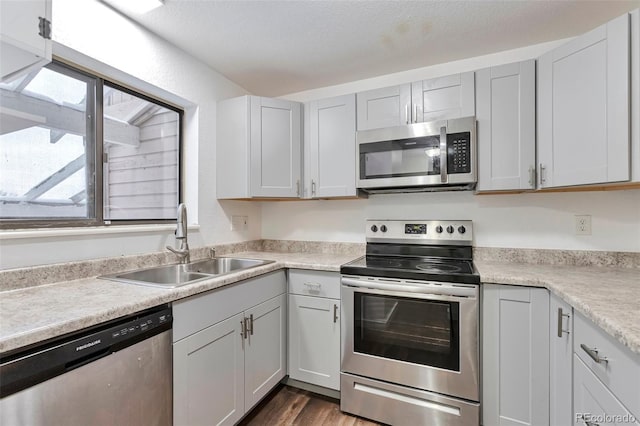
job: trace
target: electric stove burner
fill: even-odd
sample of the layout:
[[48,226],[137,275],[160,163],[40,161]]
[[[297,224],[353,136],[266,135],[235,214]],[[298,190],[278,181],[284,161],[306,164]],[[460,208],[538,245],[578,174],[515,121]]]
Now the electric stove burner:
[[401,268],[403,265],[401,261],[393,259],[380,258],[376,258],[368,257],[366,261],[367,266],[371,267],[394,268]]
[[416,265],[416,268],[423,271],[436,273],[453,272],[460,272],[462,268],[458,266],[454,265],[443,264],[437,263],[423,263]]

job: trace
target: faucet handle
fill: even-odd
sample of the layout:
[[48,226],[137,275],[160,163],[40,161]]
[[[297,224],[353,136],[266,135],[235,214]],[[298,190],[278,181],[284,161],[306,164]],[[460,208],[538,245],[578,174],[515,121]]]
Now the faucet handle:
[[216,249],[214,248],[210,248],[209,251],[210,258],[212,258],[212,259],[216,257]]

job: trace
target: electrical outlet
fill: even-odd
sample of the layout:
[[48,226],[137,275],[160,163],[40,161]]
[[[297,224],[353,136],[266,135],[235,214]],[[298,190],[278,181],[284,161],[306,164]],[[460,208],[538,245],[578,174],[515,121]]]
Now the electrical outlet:
[[591,224],[591,215],[575,215],[575,235],[592,235]]

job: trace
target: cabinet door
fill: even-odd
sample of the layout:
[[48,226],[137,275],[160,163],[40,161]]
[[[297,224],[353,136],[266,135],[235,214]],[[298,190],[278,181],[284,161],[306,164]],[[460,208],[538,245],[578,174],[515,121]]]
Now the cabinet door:
[[411,113],[410,109],[411,97],[411,88],[410,84],[403,85],[371,90],[357,94],[357,131],[396,126],[409,124],[411,120]]
[[243,341],[240,333],[243,314],[238,314],[175,343],[173,347],[174,385],[174,425],[219,424],[235,424],[244,414],[244,364]]
[[495,426],[510,425],[530,425],[540,426],[549,424],[549,295],[546,289],[483,284],[483,320],[482,324],[483,338],[483,393],[481,402],[483,409],[483,424]]
[[356,125],[355,106],[355,96],[354,94],[316,101],[308,104],[309,114],[308,124],[309,138],[306,142],[305,159],[305,192],[311,197],[331,197],[356,196],[355,182],[356,178],[355,165],[355,129]]
[[594,425],[640,425],[637,418],[630,413],[625,407],[605,385],[601,382],[578,356],[574,354],[574,385],[573,389],[574,395],[574,409],[575,413],[573,420],[575,426]]
[[246,412],[250,409],[275,386],[286,374],[286,295],[283,294],[245,311],[245,316],[248,320],[248,331],[245,343],[245,406]]
[[51,46],[50,35],[45,39],[40,33],[40,17],[51,21],[52,4],[50,0],[32,0],[28,1],[20,0],[1,0],[0,5],[0,71],[1,81],[11,80],[26,73],[35,68],[42,67],[51,61]]
[[482,69],[476,72],[476,110],[478,142],[478,191],[535,189],[535,60]]
[[572,369],[573,347],[573,312],[571,307],[556,296],[551,294],[550,301],[549,317],[550,359],[550,390],[549,394],[550,406],[550,425],[570,425],[573,421],[572,398]]
[[340,300],[294,295],[289,295],[289,375],[293,379],[337,390],[340,388]]
[[548,187],[602,183],[630,180],[629,156],[630,142],[629,104],[630,54],[629,14],[620,17],[581,36],[539,58],[538,67],[538,148],[540,187]]
[[436,120],[471,116],[475,116],[475,92],[474,71],[426,80],[413,83],[411,91],[412,99],[412,122],[426,122]]
[[299,103],[282,100],[256,97],[251,97],[251,125],[250,160],[251,168],[251,195],[258,197],[300,197],[301,159],[301,107]]

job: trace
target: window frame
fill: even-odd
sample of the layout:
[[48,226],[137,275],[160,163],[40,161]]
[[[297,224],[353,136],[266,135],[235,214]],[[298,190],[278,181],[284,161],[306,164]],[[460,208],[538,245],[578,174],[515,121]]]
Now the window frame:
[[[92,170],[86,170],[86,174],[93,175],[87,177],[87,208],[93,207],[93,216],[86,218],[0,218],[0,230],[12,230],[42,228],[46,229],[57,228],[73,228],[94,227],[103,228],[115,226],[164,224],[174,223],[177,218],[161,219],[118,219],[104,220],[104,213],[105,204],[104,195],[103,169],[105,165],[103,156],[104,148],[104,129],[103,97],[105,85],[153,103],[177,113],[178,117],[177,198],[179,203],[183,202],[183,142],[184,110],[167,102],[85,69],[55,59],[44,67],[75,78],[81,77],[84,82],[93,87],[88,92],[86,115],[92,114],[93,118],[87,128],[87,140],[91,131],[93,142],[92,153],[88,143],[85,150],[88,161],[85,168],[92,166]],[[94,104],[88,103],[91,98]]]

